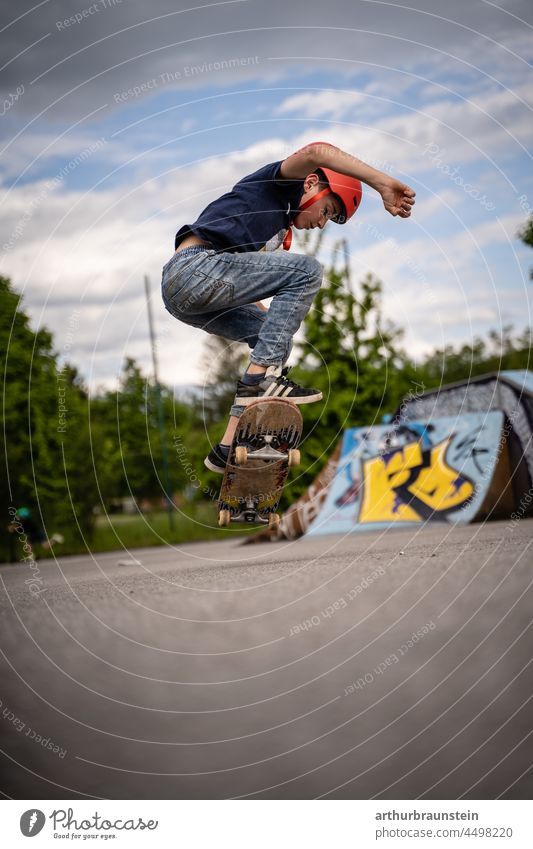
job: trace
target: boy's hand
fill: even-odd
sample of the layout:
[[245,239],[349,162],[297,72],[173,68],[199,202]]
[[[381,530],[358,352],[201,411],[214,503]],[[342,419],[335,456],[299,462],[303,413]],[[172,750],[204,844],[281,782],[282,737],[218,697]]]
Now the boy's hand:
[[392,215],[407,218],[411,216],[411,209],[415,202],[415,192],[409,186],[391,178],[386,183],[377,188],[380,193],[386,210]]

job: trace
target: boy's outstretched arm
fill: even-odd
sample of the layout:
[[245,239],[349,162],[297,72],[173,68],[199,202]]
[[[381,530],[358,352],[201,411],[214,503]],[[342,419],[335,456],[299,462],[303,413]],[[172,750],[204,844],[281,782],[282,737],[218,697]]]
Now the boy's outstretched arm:
[[324,142],[314,142],[297,151],[282,162],[280,170],[281,176],[286,179],[303,179],[318,168],[323,167],[358,179],[378,191],[382,198],[385,208],[391,215],[406,218],[410,216],[412,207],[415,202],[415,192],[409,186],[378,170],[368,165],[361,160],[334,146]]

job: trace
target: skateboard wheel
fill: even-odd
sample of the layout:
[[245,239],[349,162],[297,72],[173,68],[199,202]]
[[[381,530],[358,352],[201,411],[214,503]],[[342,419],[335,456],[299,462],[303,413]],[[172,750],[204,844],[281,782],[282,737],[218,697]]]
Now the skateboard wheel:
[[218,519],[218,523],[220,527],[227,526],[230,524],[231,519],[231,515],[230,511],[226,509],[223,509],[219,511]]
[[293,467],[299,465],[301,461],[301,455],[299,449],[290,449],[288,455],[288,463],[289,467]]
[[268,525],[270,529],[276,529],[279,527],[280,521],[280,515],[276,513],[271,513],[270,515],[269,513]]
[[248,457],[248,454],[246,446],[237,446],[235,450],[235,459],[236,465],[246,465]]

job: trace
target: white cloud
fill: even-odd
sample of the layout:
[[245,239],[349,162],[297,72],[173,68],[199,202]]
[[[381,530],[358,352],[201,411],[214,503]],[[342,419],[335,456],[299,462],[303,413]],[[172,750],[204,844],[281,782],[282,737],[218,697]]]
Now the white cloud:
[[[39,4],[9,29],[9,64],[3,73],[4,92],[22,83],[27,87],[16,110],[31,117],[42,110],[52,116],[79,116],[105,104],[118,113],[122,105],[114,102],[114,94],[167,73],[182,73],[169,89],[177,92],[211,86],[236,88],[251,81],[269,83],[283,74],[332,72],[344,79],[355,72],[383,67],[409,69],[449,59],[465,73],[524,68],[505,47],[509,44],[526,50],[523,19],[532,17],[528,0],[514,0],[515,17],[493,3],[466,3],[462,0],[448,0],[444,14],[438,0],[423,0],[420,10],[406,4],[355,3],[350,0],[333,0],[320,4],[306,4],[304,18],[301,5],[272,0],[267,4],[252,2],[218,2],[197,6],[154,0],[151,4],[128,3],[112,4],[78,24],[61,30],[61,11],[57,3]],[[185,76],[185,67],[199,67],[230,58],[255,60],[237,67]],[[20,3],[13,0],[3,12],[8,22],[20,15]],[[36,48],[26,52],[28,46],[46,35]],[[150,88],[145,93],[146,101],[154,95]]]
[[[449,118],[463,129],[467,121],[472,137],[483,144],[483,154],[497,154],[501,144],[500,132],[492,135],[474,121],[471,104],[431,104],[425,115],[417,111],[375,121],[371,127],[305,125],[290,139],[275,134],[223,156],[215,155],[180,168],[178,158],[165,174],[160,172],[161,151],[144,156],[129,173],[128,183],[95,191],[69,191],[61,184],[35,204],[47,181],[15,187],[0,209],[0,244],[10,239],[22,221],[22,232],[5,255],[2,269],[26,295],[26,303],[36,320],[54,330],[58,349],[63,347],[70,315],[79,310],[80,319],[74,343],[68,354],[92,384],[113,381],[126,354],[134,354],[148,372],[151,364],[143,291],[143,274],[151,276],[154,310],[160,340],[159,355],[162,379],[170,384],[202,381],[198,363],[205,334],[173,320],[165,311],[158,295],[161,267],[172,255],[174,231],[182,224],[193,221],[205,205],[265,162],[281,159],[311,140],[324,138],[372,162],[388,163],[393,174],[419,175],[436,167],[420,154],[426,140],[435,139],[439,119]],[[434,192],[421,192],[411,221],[391,220],[381,209],[380,198],[368,190],[361,213],[362,226],[382,228],[385,238],[370,240],[355,228],[350,236],[354,250],[354,280],[371,270],[385,281],[384,313],[407,328],[409,349],[416,353],[452,339],[459,341],[476,329],[496,325],[500,315],[513,314],[519,327],[529,314],[528,293],[517,286],[493,291],[482,250],[511,243],[521,216],[502,205],[500,221],[478,221],[460,188],[440,185],[442,174],[435,170],[435,180],[424,177]],[[438,137],[447,150],[450,164],[480,161],[470,141],[461,139],[452,129]],[[505,93],[486,95],[484,102],[514,131],[522,119]],[[109,151],[111,171],[118,161],[127,162],[132,154],[123,138]],[[62,155],[71,156],[88,137],[84,134],[62,141]],[[46,140],[42,136],[24,149],[24,156],[34,155]],[[448,225],[440,238],[435,220],[444,214]],[[459,210],[466,216],[463,223],[452,214]]]
[[464,162],[482,157],[508,156],[521,152],[521,147],[533,142],[533,123],[518,98],[527,93],[525,85],[513,92],[505,91],[490,92],[471,100],[455,102],[448,100],[435,102],[413,112],[381,120],[376,125],[376,130],[413,142],[418,152],[425,149],[430,145],[437,145],[449,158],[450,163],[460,161]]
[[[504,160],[521,153],[522,147],[533,143],[533,122],[518,98],[527,96],[528,88],[525,84],[513,91],[490,91],[472,100],[440,99],[419,108],[406,106],[402,114],[386,115],[369,122],[355,118],[341,126],[333,122],[330,126],[306,127],[306,139],[323,138],[364,158],[371,154],[371,158],[391,165],[396,173],[418,173],[422,170],[434,171],[439,177],[445,164],[450,170],[462,164],[484,160],[490,164],[491,159]],[[334,102],[340,108],[345,101],[342,91]],[[305,102],[311,104],[312,97],[309,93]],[[438,148],[438,155],[430,153]]]
[[[405,228],[395,241],[387,237],[371,223],[362,222],[356,232],[357,238],[352,247],[352,278],[357,281],[369,270],[384,282],[384,314],[397,325],[406,329],[407,349],[419,355],[440,346],[462,342],[504,323],[512,323],[519,330],[532,323],[533,311],[527,282],[523,282],[515,257],[514,227],[517,218],[509,215],[500,222],[496,221],[457,231],[439,240],[428,234],[413,239],[410,234],[417,225],[416,217],[405,224]],[[505,281],[492,267],[491,253],[499,243],[502,247],[508,269]]]
[[316,118],[326,116],[333,118],[345,117],[350,114],[356,119],[358,108],[367,106],[372,99],[361,93],[343,90],[336,90],[315,90],[291,96],[282,101],[275,114],[299,113],[308,118]]
[[61,133],[51,129],[47,132],[43,131],[21,135],[14,143],[9,145],[1,160],[0,170],[5,183],[23,176],[25,180],[33,178],[36,170],[47,169],[52,180],[56,175],[61,179],[61,174],[74,172],[79,168],[97,163],[118,164],[122,161],[120,153],[112,144],[108,144],[107,140],[93,132],[83,131],[76,129]]

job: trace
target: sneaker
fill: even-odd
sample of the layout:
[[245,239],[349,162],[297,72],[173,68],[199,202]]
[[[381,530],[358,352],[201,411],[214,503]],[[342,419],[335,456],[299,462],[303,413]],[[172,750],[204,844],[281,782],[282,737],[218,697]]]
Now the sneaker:
[[321,400],[323,396],[321,390],[302,387],[293,381],[287,378],[288,368],[282,370],[278,367],[270,366],[266,371],[264,378],[257,384],[249,385],[239,380],[237,386],[237,391],[234,403],[238,405],[245,406],[258,399],[263,399],[267,400],[275,398],[287,400],[297,404],[306,404]]
[[210,471],[221,474],[224,474],[227,463],[228,453],[224,453],[220,448],[220,444],[216,444],[211,450],[208,455],[204,460],[204,464]]

